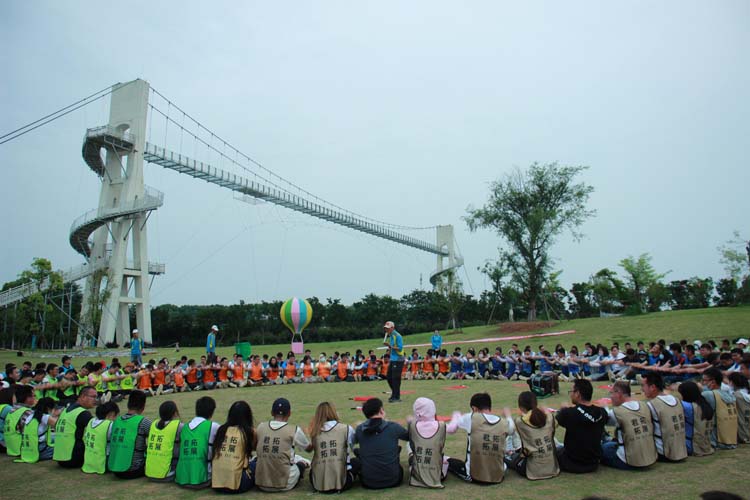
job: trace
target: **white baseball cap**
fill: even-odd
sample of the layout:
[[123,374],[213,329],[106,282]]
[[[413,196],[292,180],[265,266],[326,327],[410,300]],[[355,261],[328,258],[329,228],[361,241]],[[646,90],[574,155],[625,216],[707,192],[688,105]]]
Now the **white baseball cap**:
[[216,326],[218,325],[213,325],[211,328],[212,331],[219,331],[218,327]]
[[133,328],[132,333],[135,334],[139,333],[138,329],[134,329]]
[[747,339],[745,338],[741,338],[737,340],[736,344],[742,344],[746,346],[749,344],[750,344],[750,341]]
[[395,326],[393,322],[392,321],[388,321],[384,324],[384,328],[395,328]]

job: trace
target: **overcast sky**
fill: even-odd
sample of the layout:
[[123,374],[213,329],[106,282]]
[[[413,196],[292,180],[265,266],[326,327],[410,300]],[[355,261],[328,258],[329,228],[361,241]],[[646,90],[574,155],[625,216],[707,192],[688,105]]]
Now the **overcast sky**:
[[[489,230],[470,233],[462,219],[468,206],[486,202],[489,182],[535,161],[591,166],[581,179],[596,188],[589,205],[599,213],[582,228],[587,237],[578,244],[564,237],[551,250],[564,285],[584,280],[603,267],[615,268],[623,257],[649,252],[658,271],[672,270],[667,279],[724,275],[716,248],[737,229],[749,239],[750,131],[750,1],[706,2],[442,2],[74,2],[0,1],[0,135],[113,83],[142,78],[218,134],[277,173],[325,199],[372,218],[409,226],[453,225],[466,262],[465,289],[477,295],[489,285],[476,268],[495,256],[502,241]],[[418,287],[428,289],[434,256],[270,205],[252,205],[235,200],[229,191],[147,163],[145,183],[165,192],[165,204],[149,220],[150,260],[166,263],[167,273],[153,283],[151,303],[202,304],[285,299],[294,295],[340,298],[348,304],[371,292],[399,297]],[[107,123],[108,102],[100,101],[0,147],[0,235],[0,283],[11,280],[37,256],[49,258],[61,270],[83,262],[67,241],[71,222],[98,203],[99,180],[81,159],[84,130]],[[434,230],[409,234],[434,241]],[[149,141],[162,145],[162,128]],[[175,131],[166,141],[176,147]]]

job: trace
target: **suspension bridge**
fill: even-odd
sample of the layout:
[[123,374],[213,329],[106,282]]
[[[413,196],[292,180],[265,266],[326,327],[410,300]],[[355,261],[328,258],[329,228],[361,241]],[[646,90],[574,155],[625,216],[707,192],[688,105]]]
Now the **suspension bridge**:
[[[441,277],[463,265],[450,225],[434,225],[435,241],[427,241],[404,234],[410,227],[389,224],[343,209],[287,181],[227,143],[142,80],[138,79],[107,88],[0,138],[2,144],[104,97],[110,96],[109,124],[86,130],[82,147],[82,156],[85,163],[101,181],[98,206],[74,220],[69,230],[69,244],[85,259],[84,263],[62,273],[64,283],[85,279],[78,344],[95,337],[100,347],[114,340],[121,345],[129,341],[131,329],[129,307],[135,307],[137,328],[146,342],[152,342],[149,291],[154,277],[165,272],[165,263],[148,262],[147,223],[150,215],[164,204],[164,194],[144,184],[143,164],[149,163],[193,177],[246,196],[277,205],[391,242],[435,255],[437,264],[429,278],[434,287],[441,287]],[[206,147],[223,166],[203,161],[146,141],[149,118],[155,114],[168,126],[178,127],[181,134],[188,134],[195,143]],[[8,307],[51,286],[48,281],[41,283],[27,283],[0,293],[0,307]],[[94,325],[86,324],[94,308],[101,308],[102,312],[97,336]],[[151,102],[156,97],[167,104],[166,111]],[[196,128],[195,133],[185,126],[186,120]],[[237,169],[239,173],[222,168],[225,164]],[[183,118],[179,122],[171,113],[176,113]]]

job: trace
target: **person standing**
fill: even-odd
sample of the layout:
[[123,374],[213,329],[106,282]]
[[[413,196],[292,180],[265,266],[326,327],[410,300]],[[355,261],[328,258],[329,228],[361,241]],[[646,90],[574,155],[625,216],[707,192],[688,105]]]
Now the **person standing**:
[[438,352],[439,352],[442,346],[443,340],[438,330],[435,330],[431,338],[431,343],[433,351]]
[[139,338],[139,333],[138,329],[133,329],[132,332],[130,345],[131,351],[131,362],[135,364],[137,368],[142,365],[142,353],[144,346],[143,340]]
[[207,359],[209,363],[214,363],[216,356],[216,335],[219,330],[217,325],[213,325],[207,337],[206,346],[206,351]]
[[388,401],[392,403],[401,401],[400,396],[400,390],[402,373],[404,362],[403,337],[395,330],[395,324],[391,321],[387,321],[384,325],[384,329],[386,333],[386,337],[383,343],[390,348],[390,361],[387,374],[387,379],[391,392],[391,396]]

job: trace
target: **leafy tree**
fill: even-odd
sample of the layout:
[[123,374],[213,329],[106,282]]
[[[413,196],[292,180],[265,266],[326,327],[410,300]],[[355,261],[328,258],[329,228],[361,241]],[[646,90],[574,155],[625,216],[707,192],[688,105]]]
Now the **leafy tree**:
[[586,167],[560,166],[556,163],[546,164],[533,163],[525,173],[518,169],[490,185],[490,198],[484,207],[476,209],[470,206],[464,219],[472,232],[480,228],[492,228],[509,243],[510,249],[502,254],[511,270],[514,279],[522,289],[528,305],[528,320],[535,320],[537,313],[537,301],[550,270],[549,251],[557,236],[568,230],[577,241],[583,236],[578,229],[587,219],[595,214],[594,210],[587,209],[586,204],[594,188],[584,183],[575,183],[575,179]]
[[721,254],[720,262],[723,266],[728,276],[734,278],[736,282],[741,282],[743,278],[750,274],[750,242],[741,238],[739,231],[734,230],[732,239],[728,240],[725,244],[716,248]]
[[569,300],[569,308],[571,316],[578,318],[585,318],[597,316],[597,310],[593,284],[586,282],[581,282],[579,283],[573,283],[570,290],[570,294],[574,300]]
[[626,272],[628,283],[632,297],[631,307],[633,311],[638,314],[648,310],[648,298],[646,291],[661,280],[668,273],[657,273],[650,262],[652,258],[647,252],[641,255],[636,259],[631,256],[621,260],[619,264]]
[[457,329],[457,322],[459,314],[465,298],[462,292],[462,283],[455,272],[455,270],[449,270],[438,277],[437,290],[443,298],[444,302],[449,318],[449,323],[454,331]]
[[621,313],[624,309],[627,302],[627,292],[626,287],[622,281],[618,278],[616,273],[608,268],[604,268],[592,276],[590,280],[595,301],[600,313],[604,312],[609,313]]
[[669,304],[670,300],[670,290],[664,283],[658,282],[653,282],[646,290],[646,300],[648,312],[657,312],[661,311],[663,306]]
[[725,307],[736,305],[738,300],[738,288],[737,281],[733,278],[726,278],[719,280],[716,286],[716,291],[718,295],[714,298],[716,305]]
[[713,290],[713,281],[711,277],[703,279],[697,277],[693,277],[685,280],[678,280],[670,282],[669,287],[672,296],[671,301],[672,308],[676,310],[687,309],[705,308],[709,306]]

